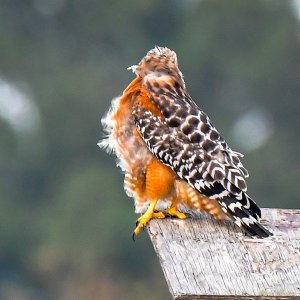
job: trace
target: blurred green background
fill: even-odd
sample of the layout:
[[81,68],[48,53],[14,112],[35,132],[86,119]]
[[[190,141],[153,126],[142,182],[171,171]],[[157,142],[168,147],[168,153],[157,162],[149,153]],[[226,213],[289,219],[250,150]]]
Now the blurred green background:
[[253,0],[242,1],[156,0],[152,1],[40,0],[1,0],[0,5],[0,283],[0,298],[17,300],[54,299],[171,299],[153,248],[146,233],[141,233],[134,244],[131,239],[135,218],[133,200],[128,198],[123,191],[122,176],[113,159],[95,145],[102,136],[100,119],[108,108],[112,98],[120,94],[134,76],[125,69],[138,62],[147,51],[156,45],[168,47],[176,51],[191,96],[210,117],[232,148],[245,154],[244,163],[251,175],[248,181],[249,193],[262,207],[299,208],[300,142],[300,40],[299,1]]

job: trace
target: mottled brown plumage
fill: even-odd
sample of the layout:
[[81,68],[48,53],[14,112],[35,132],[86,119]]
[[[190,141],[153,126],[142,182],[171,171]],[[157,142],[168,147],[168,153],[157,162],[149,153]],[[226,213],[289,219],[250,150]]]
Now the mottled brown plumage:
[[146,213],[139,219],[135,234],[153,217],[162,218],[168,215],[185,218],[185,214],[178,212],[178,206],[205,211],[220,219],[225,218],[225,213],[232,217],[236,224],[244,228],[250,235],[264,237],[271,235],[264,227],[259,224],[260,210],[253,200],[246,194],[247,187],[245,179],[249,174],[240,161],[241,154],[230,149],[204,112],[200,110],[187,93],[183,77],[178,67],[176,53],[167,48],[156,47],[148,52],[138,65],[130,68],[138,75],[124,91],[122,96],[114,100],[111,109],[103,121],[108,137],[100,143],[101,147],[106,147],[115,153],[118,158],[118,163],[125,173],[124,187],[128,195],[134,197],[137,212],[142,212],[148,207]]

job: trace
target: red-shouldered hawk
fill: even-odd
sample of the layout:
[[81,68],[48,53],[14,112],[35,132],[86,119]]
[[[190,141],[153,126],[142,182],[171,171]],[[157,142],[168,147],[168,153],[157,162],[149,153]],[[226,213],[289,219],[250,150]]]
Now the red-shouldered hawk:
[[118,164],[125,173],[124,187],[128,195],[134,197],[137,212],[145,212],[137,221],[137,225],[133,237],[153,218],[163,218],[168,215],[183,219],[187,216],[178,210],[178,206],[182,205],[189,208],[206,211],[217,218],[222,219],[227,215],[233,219],[236,224],[244,229],[248,235],[264,238],[273,235],[258,222],[261,215],[261,211],[254,201],[246,194],[247,187],[245,179],[249,174],[240,161],[241,154],[231,150],[205,113],[199,109],[188,93],[186,89],[182,74],[178,67],[176,53],[167,48],[157,47],[148,52],[138,65],[131,68],[137,76],[124,91],[123,95],[113,100],[110,110],[102,122],[109,136],[98,144],[115,153],[118,158]]

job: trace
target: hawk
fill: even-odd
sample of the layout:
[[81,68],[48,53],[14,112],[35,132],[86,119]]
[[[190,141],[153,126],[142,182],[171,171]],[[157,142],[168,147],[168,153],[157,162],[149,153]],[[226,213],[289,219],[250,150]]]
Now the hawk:
[[208,117],[196,104],[187,92],[183,76],[178,67],[176,52],[164,47],[155,47],[146,54],[139,64],[129,68],[136,74],[136,78],[128,85],[121,96],[113,99],[111,107],[106,116],[101,121],[108,136],[97,144],[118,157],[118,164],[125,173],[124,188],[127,194],[135,199],[136,212],[144,212],[137,221],[133,239],[152,218],[164,218],[169,215],[185,220],[186,215],[181,208],[186,208],[208,212],[218,219],[223,219],[228,216],[250,236],[264,238],[273,234],[260,224],[261,211],[257,204],[246,194],[247,186],[245,180],[248,176],[248,172],[241,163],[242,154],[232,150],[221,136]]

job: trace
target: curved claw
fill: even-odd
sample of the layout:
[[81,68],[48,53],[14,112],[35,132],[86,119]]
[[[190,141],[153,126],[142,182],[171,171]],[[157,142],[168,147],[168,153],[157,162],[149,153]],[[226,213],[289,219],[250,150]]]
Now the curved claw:
[[157,212],[147,212],[137,219],[136,223],[136,227],[132,236],[133,240],[135,240],[135,236],[138,235],[142,228],[144,231],[149,221],[154,218],[160,218],[158,219],[165,218],[165,214],[164,213],[160,211],[155,211]]

